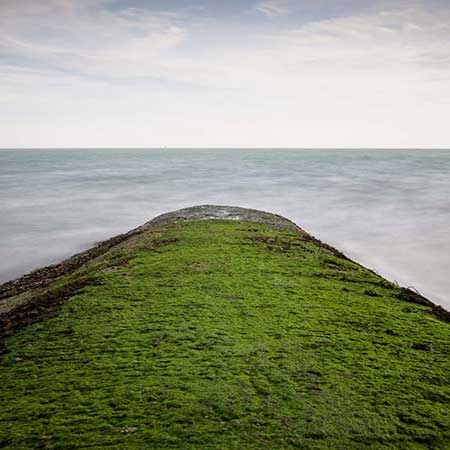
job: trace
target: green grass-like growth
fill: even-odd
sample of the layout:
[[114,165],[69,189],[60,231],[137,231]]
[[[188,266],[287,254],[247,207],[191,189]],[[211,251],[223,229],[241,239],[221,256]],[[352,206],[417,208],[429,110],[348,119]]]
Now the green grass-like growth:
[[0,358],[0,447],[10,449],[267,449],[450,449],[450,326],[430,316],[428,308],[399,300],[399,288],[311,239],[306,234],[281,231],[250,223],[203,221],[176,224],[137,235],[49,288],[55,292],[79,279],[96,281],[65,302],[58,314],[22,329],[6,339],[10,352]]

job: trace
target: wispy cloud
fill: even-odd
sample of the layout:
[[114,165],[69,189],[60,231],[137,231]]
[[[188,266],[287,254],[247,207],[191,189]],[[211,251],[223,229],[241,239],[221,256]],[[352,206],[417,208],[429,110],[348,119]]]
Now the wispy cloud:
[[257,3],[254,7],[254,10],[263,14],[268,17],[273,17],[282,16],[289,13],[289,9],[286,0],[268,0]]
[[[431,8],[428,3],[404,1],[378,4],[357,13],[308,19],[297,15],[294,3],[269,1],[243,4],[241,15],[226,20],[205,10],[199,15],[192,9],[165,10],[164,5],[142,8],[105,0],[47,0],[40,2],[25,0],[4,0],[0,5],[0,97],[1,137],[10,136],[7,146],[20,135],[20,142],[27,137],[54,136],[55,124],[67,132],[67,126],[78,145],[135,145],[146,136],[155,145],[241,145],[362,145],[369,141],[378,145],[424,145],[424,138],[443,143],[447,135],[443,117],[450,115],[450,106],[445,99],[450,97],[450,7]],[[249,17],[248,10],[252,10],[280,20],[268,20],[262,16],[256,24],[254,14]],[[14,131],[25,115],[30,132]]]
[[1,5],[0,24],[2,31],[0,38],[0,55],[4,61],[14,61],[19,65],[34,67],[38,70],[52,68],[56,70],[80,74],[98,74],[105,73],[118,76],[123,72],[131,71],[146,72],[157,56],[174,48],[186,38],[186,30],[182,23],[182,17],[172,13],[156,12],[127,7],[114,11],[107,10],[107,1],[92,2],[71,0],[57,1],[45,1],[34,4],[26,1],[7,1]]

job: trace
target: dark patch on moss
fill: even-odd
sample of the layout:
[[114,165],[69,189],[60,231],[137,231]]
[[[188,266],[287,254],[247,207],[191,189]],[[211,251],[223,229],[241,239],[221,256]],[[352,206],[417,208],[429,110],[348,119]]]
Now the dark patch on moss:
[[0,341],[0,356],[1,356],[10,352],[9,348],[5,342],[1,340]]
[[392,336],[399,336],[399,334],[393,330],[389,329],[387,329],[383,332],[386,334]]
[[380,294],[375,291],[371,289],[365,289],[364,292],[365,295],[372,297],[380,297]]
[[398,293],[398,298],[404,301],[424,306],[432,307],[436,306],[433,303],[421,295],[416,291],[415,291],[410,288],[400,288],[399,295]]
[[154,251],[156,250],[160,247],[173,244],[177,242],[178,240],[177,238],[173,237],[168,237],[170,238],[153,240],[149,249]]
[[113,248],[131,237],[139,233],[133,231],[126,234],[122,234],[100,243],[88,250],[78,254],[60,263],[41,268],[23,276],[16,280],[7,282],[0,286],[0,300],[10,297],[18,295],[29,290],[46,288],[60,278],[75,271],[94,259],[104,254]]
[[442,307],[437,305],[432,308],[431,313],[434,316],[440,320],[445,322],[450,323],[450,312],[449,312]]
[[317,238],[305,232],[304,231],[301,238],[304,242],[308,242],[318,246],[319,247],[327,250],[335,256],[339,258],[341,258],[348,261],[351,261],[345,254],[333,247],[328,244],[323,242]]
[[74,281],[56,289],[52,289],[36,295],[31,299],[25,303],[4,314],[0,315],[0,340],[6,336],[13,334],[15,330],[52,317],[58,312],[66,301],[77,294],[84,288],[88,286],[101,285],[102,282],[97,278],[85,278]]
[[433,346],[429,344],[417,343],[416,344],[412,344],[411,347],[412,349],[417,350],[431,352],[433,351]]
[[269,236],[251,236],[247,239],[254,243],[262,244],[268,250],[277,252],[282,253],[287,253],[293,249],[301,247],[301,239],[295,236],[294,237],[276,236],[275,237]]

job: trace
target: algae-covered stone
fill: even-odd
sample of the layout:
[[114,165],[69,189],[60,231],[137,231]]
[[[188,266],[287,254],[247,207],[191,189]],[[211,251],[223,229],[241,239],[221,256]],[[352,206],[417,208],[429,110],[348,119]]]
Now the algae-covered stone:
[[450,445],[450,328],[444,313],[418,294],[399,288],[317,240],[286,219],[266,213],[238,208],[203,206],[164,215],[131,232],[55,266],[47,268],[0,288],[0,319],[2,342],[0,349],[0,447],[10,449],[107,449],[448,449]]

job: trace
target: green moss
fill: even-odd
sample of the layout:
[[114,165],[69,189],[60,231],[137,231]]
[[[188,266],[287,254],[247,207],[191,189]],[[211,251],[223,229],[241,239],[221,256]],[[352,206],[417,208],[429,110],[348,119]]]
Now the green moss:
[[[450,448],[450,326],[432,317],[427,307],[400,301],[398,288],[330,249],[321,246],[307,235],[278,231],[251,223],[206,221],[177,224],[133,237],[52,287],[55,292],[80,279],[96,279],[96,284],[88,286],[65,303],[56,316],[17,331],[5,340],[11,352],[0,358],[0,447],[11,449],[253,449],[446,449]],[[414,344],[428,344],[431,351],[415,350]]]

